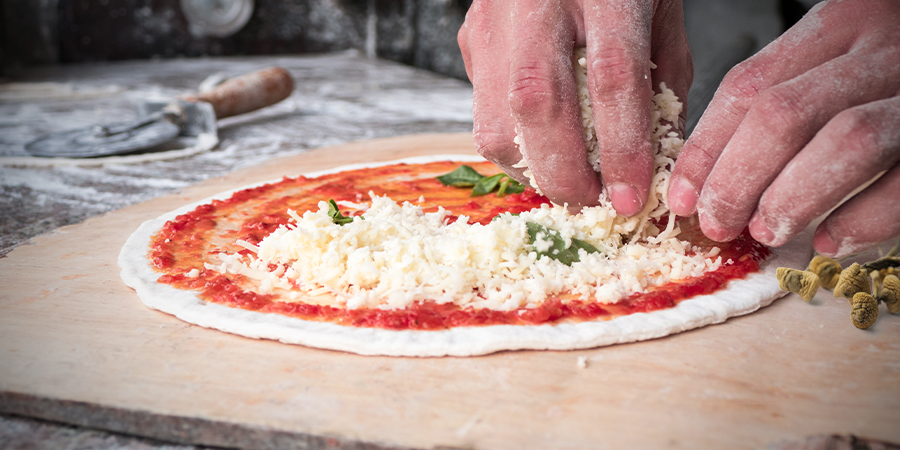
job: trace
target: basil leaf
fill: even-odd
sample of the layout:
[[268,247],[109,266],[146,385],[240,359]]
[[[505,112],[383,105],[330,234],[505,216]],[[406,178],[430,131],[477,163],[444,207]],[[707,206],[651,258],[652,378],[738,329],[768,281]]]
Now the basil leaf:
[[508,193],[520,193],[524,192],[524,186],[513,179],[504,173],[498,174],[484,178],[474,185],[472,196],[478,196],[485,195],[493,191],[499,187],[497,196],[500,197]]
[[485,195],[493,191],[497,186],[500,182],[502,178],[506,176],[504,173],[500,173],[489,177],[485,177],[478,181],[474,186],[471,196],[480,196]]
[[498,191],[498,196],[502,196],[508,193],[511,194],[516,194],[523,193],[525,189],[525,186],[511,178],[508,178],[509,183],[504,187],[502,182],[501,187],[499,193]]
[[521,193],[525,191],[525,186],[512,179],[504,173],[502,173],[487,177],[480,174],[468,165],[461,165],[452,172],[436,177],[444,186],[463,187],[474,187],[471,196],[482,196],[494,191],[499,184],[498,198],[508,193]]
[[534,222],[527,222],[526,225],[529,238],[529,244],[533,246],[538,240],[545,241],[549,241],[552,245],[545,251],[541,251],[535,250],[539,258],[544,257],[548,257],[569,266],[574,262],[580,261],[578,253],[578,249],[582,249],[589,253],[599,253],[598,249],[585,241],[573,238],[569,247],[565,247],[565,241],[558,231],[550,229],[544,226]]
[[337,203],[332,199],[328,200],[329,205],[329,209],[328,214],[332,219],[334,224],[342,225],[353,222],[353,217],[343,216],[339,209]]
[[457,187],[468,187],[473,186],[485,177],[469,166],[465,165],[462,165],[453,171],[437,178],[443,185]]
[[498,197],[502,197],[506,192],[510,184],[511,178],[507,177],[501,181],[500,186],[498,190]]

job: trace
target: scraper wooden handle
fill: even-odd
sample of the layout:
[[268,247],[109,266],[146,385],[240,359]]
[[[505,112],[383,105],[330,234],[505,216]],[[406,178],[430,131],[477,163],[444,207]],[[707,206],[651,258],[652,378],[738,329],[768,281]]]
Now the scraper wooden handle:
[[181,97],[187,101],[203,101],[211,104],[218,119],[241,114],[272,105],[288,97],[293,89],[293,81],[288,71],[280,67],[271,67],[228,80],[207,92]]

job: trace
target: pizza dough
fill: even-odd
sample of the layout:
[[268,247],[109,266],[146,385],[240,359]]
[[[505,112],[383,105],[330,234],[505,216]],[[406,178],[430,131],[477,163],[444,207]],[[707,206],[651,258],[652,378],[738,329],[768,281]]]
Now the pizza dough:
[[[386,329],[351,327],[229,307],[203,301],[195,292],[177,289],[169,285],[155,282],[160,275],[152,267],[147,256],[151,238],[166,222],[212,200],[228,198],[236,189],[184,207],[144,223],[127,241],[119,257],[123,281],[136,290],[141,299],[147,306],[173,315],[187,322],[248,337],[278,340],[283,342],[368,355],[411,356],[473,356],[505,350],[534,349],[568,350],[650,339],[724,321],[730,317],[750,313],[784,295],[775,277],[776,267],[803,268],[810,257],[809,235],[799,237],[784,247],[773,249],[773,255],[763,262],[760,272],[730,283],[727,288],[712,294],[683,301],[673,308],[646,313],[631,314],[604,321],[532,326],[504,325],[453,328],[439,331],[390,330]],[[454,155],[440,155],[405,159],[384,163],[347,166],[305,175],[311,177],[354,169],[401,163],[424,163],[449,159],[457,161],[482,161],[477,157]]]

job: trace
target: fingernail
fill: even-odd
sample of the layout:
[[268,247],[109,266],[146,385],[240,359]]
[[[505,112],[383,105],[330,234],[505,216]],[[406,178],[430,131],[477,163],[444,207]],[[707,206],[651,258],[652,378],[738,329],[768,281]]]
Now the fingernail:
[[669,209],[676,214],[683,216],[693,215],[695,211],[698,198],[698,194],[696,189],[684,178],[680,176],[676,176],[671,179],[668,198]]
[[814,249],[820,254],[831,257],[837,256],[839,250],[838,246],[828,233],[824,227],[819,227],[815,232],[813,240]]
[[632,216],[640,212],[643,208],[643,202],[640,198],[636,189],[629,185],[622,183],[613,183],[607,188],[613,205],[617,213],[626,216]]
[[699,216],[700,222],[701,230],[706,236],[715,241],[722,242],[728,241],[732,238],[731,233],[717,221],[708,215],[701,212]]
[[774,245],[774,234],[766,225],[760,214],[754,214],[754,215],[750,222],[749,227],[750,232],[754,239],[755,239],[761,243],[768,245]]

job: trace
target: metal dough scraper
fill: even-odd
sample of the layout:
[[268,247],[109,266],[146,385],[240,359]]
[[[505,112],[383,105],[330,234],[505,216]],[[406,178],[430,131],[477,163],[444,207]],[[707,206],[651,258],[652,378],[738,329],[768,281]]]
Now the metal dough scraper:
[[44,136],[25,145],[25,150],[33,156],[46,157],[86,158],[127,154],[149,149],[181,136],[217,135],[216,120],[253,111],[276,103],[288,97],[293,89],[293,81],[287,70],[279,67],[271,67],[228,80],[206,92],[182,96],[170,101],[148,101],[140,105],[139,118],[133,122],[109,124],[69,130]]

